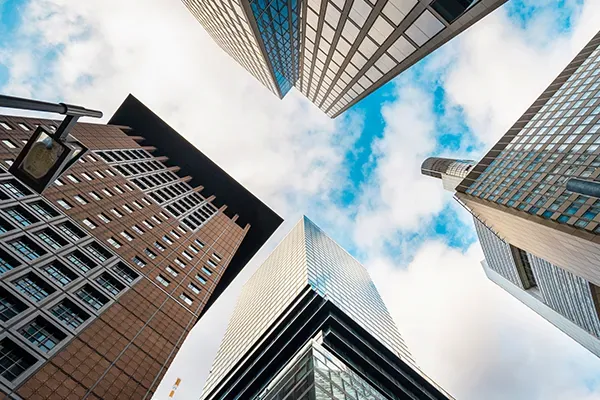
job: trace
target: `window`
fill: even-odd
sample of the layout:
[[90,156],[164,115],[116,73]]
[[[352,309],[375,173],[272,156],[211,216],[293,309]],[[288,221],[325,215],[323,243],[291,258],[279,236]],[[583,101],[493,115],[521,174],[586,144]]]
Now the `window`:
[[75,195],[74,197],[76,201],[83,205],[88,204],[88,202],[84,197],[79,195]]
[[163,219],[167,220],[169,219],[168,215],[161,211],[159,214]]
[[72,205],[65,200],[64,199],[61,199],[57,200],[57,203],[65,209],[67,209],[67,210],[72,208]]
[[105,178],[105,177],[100,171],[96,170],[95,172],[94,170],[94,174],[100,178]]
[[104,288],[110,293],[115,296],[119,294],[123,290],[125,289],[125,285],[124,285],[118,281],[108,273],[104,273],[95,279],[95,280],[100,286]]
[[17,147],[11,140],[7,139],[3,139],[2,142],[6,147],[12,149],[16,149]]
[[98,218],[104,222],[104,223],[108,223],[111,222],[111,219],[103,213],[99,213],[101,214],[98,214]]
[[131,284],[133,281],[139,277],[139,275],[130,268],[124,264],[120,262],[111,267],[112,271],[116,273],[116,274],[127,282]]
[[193,256],[188,253],[185,251],[183,251],[182,254],[184,257],[191,261],[193,260]]
[[113,193],[107,189],[103,189],[101,190],[106,196],[110,197],[113,197]]
[[0,274],[4,273],[17,267],[19,264],[15,259],[15,258],[10,255],[5,251],[1,249],[0,250]]
[[161,252],[165,250],[165,247],[160,244],[161,243],[155,242],[153,244],[155,248],[157,248],[160,252],[161,250]]
[[18,182],[13,179],[11,180],[0,182],[0,186],[10,193],[13,197],[18,198],[24,197],[33,193]]
[[147,248],[144,251],[144,252],[149,258],[154,259],[157,257],[156,253]]
[[106,169],[106,173],[111,176],[114,177],[117,175],[111,170],[109,169]]
[[86,246],[86,249],[97,258],[100,262],[104,262],[111,258],[112,254],[106,249],[101,245],[95,242],[92,242],[92,243]]
[[167,287],[170,283],[170,281],[162,276],[163,275],[158,275],[156,279],[157,279],[157,281],[161,283],[163,286]]
[[54,183],[58,186],[64,186],[64,182],[62,180],[58,179],[56,179]]
[[161,222],[156,216],[152,216],[151,219],[158,224],[161,224]]
[[75,250],[75,251],[65,256],[65,258],[78,268],[84,273],[85,273],[96,267],[96,265],[90,258],[85,255],[79,250]]
[[193,245],[189,245],[189,249],[195,254],[198,254],[200,250]]
[[9,338],[5,338],[0,341],[0,360],[2,361],[0,364],[0,375],[7,380],[11,382],[16,379],[37,362],[36,358],[21,348],[10,339]]
[[133,191],[133,188],[128,184],[124,184],[125,188],[129,191]]
[[89,219],[87,218],[86,218],[81,221],[88,227],[88,228],[92,230],[98,227],[97,226],[97,225]]
[[154,226],[150,223],[147,221],[145,220],[141,222],[149,229],[153,229]]
[[0,287],[0,321],[6,322],[23,311],[27,309],[27,306],[4,288]]
[[98,161],[96,159],[96,158],[91,155],[87,155],[86,157],[87,157],[89,161],[94,162]]
[[33,273],[29,273],[24,276],[17,279],[13,282],[17,290],[30,298],[35,302],[41,301],[52,293],[56,291],[42,279]]
[[79,298],[96,310],[100,310],[104,305],[108,303],[109,299],[94,288],[88,284],[87,284],[77,291],[76,294]]
[[170,266],[167,266],[166,269],[166,271],[172,275],[172,276],[176,277],[178,274],[178,272]]
[[180,239],[181,237],[177,232],[173,231],[169,232],[177,239]]
[[68,242],[52,230],[50,228],[46,228],[33,234],[36,236],[53,249],[57,250],[63,247],[68,244]]
[[8,131],[8,130],[12,130],[12,127],[5,122],[0,122],[0,127],[2,127],[4,129]]
[[118,186],[114,186],[114,189],[117,193],[122,194],[125,192]]
[[217,261],[221,261],[222,259],[223,258],[215,253],[212,254],[212,255]]
[[122,246],[120,242],[118,241],[113,237],[107,239],[107,242],[112,245],[112,246],[116,248],[120,248]]
[[204,246],[204,244],[200,241],[198,239],[194,239],[194,243],[197,245],[201,248],[205,247]]
[[196,277],[196,279],[202,283],[202,284],[206,284],[207,282],[207,280],[203,277],[201,275],[197,274]]
[[82,325],[88,318],[89,320],[90,315],[84,311],[78,306],[74,304],[71,300],[65,299],[50,310],[53,315],[66,326],[71,328],[76,329]]
[[18,123],[18,125],[21,129],[25,131],[29,131],[31,130],[26,124],[22,123]]
[[37,202],[30,203],[29,206],[35,210],[39,215],[46,219],[50,219],[59,216],[59,213],[53,208],[49,206],[49,205],[42,201],[35,201]]
[[94,200],[98,201],[102,199],[102,197],[94,191],[90,191],[92,192],[89,192],[89,194]]
[[139,209],[143,209],[143,207],[139,202],[134,200],[132,203]]
[[136,256],[135,255],[132,259],[132,260],[134,263],[135,264],[141,268],[145,267],[146,266],[146,262],[143,261],[143,260]]
[[17,239],[11,241],[9,244],[16,252],[20,254],[25,258],[30,260],[34,260],[47,253],[43,249],[27,237],[24,236]]
[[57,226],[58,229],[64,234],[72,240],[77,241],[82,238],[86,235],[78,228],[73,224],[70,222],[66,222]]
[[113,208],[113,209],[110,210],[111,212],[119,218],[123,217],[123,214],[121,213],[117,210]]
[[68,174],[67,177],[69,180],[75,183],[79,183],[81,181],[78,178],[71,174]]
[[202,272],[203,272],[207,275],[210,276],[212,273],[209,269],[204,266],[201,268]]
[[191,306],[193,302],[193,300],[188,296],[184,293],[182,293],[179,298],[185,302],[188,306]]
[[145,232],[139,227],[140,226],[134,225],[132,226],[132,230],[138,234],[141,235]]
[[54,281],[60,285],[64,286],[68,284],[72,281],[77,278],[77,275],[61,263],[57,261],[54,261],[40,268]]
[[[86,180],[91,181],[94,179],[92,176],[85,172],[82,172],[81,174]],[[82,159],[81,159],[79,160],[84,160]]]
[[45,353],[49,352],[56,347],[56,345],[66,338],[66,334],[55,327],[40,315],[31,322],[20,329],[19,328],[19,333],[24,336],[27,340],[40,349]]
[[476,1],[474,0],[435,0],[431,3],[431,7],[447,21],[445,22],[451,23],[454,21]]
[[208,259],[207,262],[209,265],[215,268],[217,267],[217,265],[212,259]]
[[175,263],[182,268],[185,268],[186,266],[186,264],[179,259],[177,258],[175,258]]
[[200,292],[200,288],[199,288],[192,283],[190,283],[189,282],[188,287],[194,294],[198,295]]
[[131,207],[125,204],[121,206],[129,213],[133,213],[134,211]]

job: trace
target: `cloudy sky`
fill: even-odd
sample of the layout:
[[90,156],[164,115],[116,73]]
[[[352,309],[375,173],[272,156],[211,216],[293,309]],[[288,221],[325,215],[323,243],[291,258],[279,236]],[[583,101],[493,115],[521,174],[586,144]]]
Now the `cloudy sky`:
[[600,361],[486,279],[479,263],[483,257],[469,218],[435,180],[419,176],[420,162],[430,154],[477,159],[503,134],[600,28],[600,2],[596,0],[511,0],[504,6],[334,121],[329,119],[294,90],[281,102],[216,47],[179,0],[0,0],[0,93],[64,101],[104,110],[107,118],[131,92],[286,219],[281,228],[194,329],[162,382],[155,398],[164,398],[177,376],[183,378],[175,399],[180,400],[198,398],[241,285],[303,213],[312,219],[367,266],[420,366],[458,399],[600,399]]

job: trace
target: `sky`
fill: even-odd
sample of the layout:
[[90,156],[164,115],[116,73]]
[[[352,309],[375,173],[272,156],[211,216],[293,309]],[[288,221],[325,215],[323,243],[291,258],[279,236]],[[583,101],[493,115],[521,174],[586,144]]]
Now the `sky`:
[[177,377],[183,378],[174,399],[198,399],[242,284],[304,213],[366,265],[420,368],[458,399],[600,399],[600,360],[485,278],[480,262],[483,258],[469,214],[462,210],[436,180],[420,176],[420,163],[428,156],[437,155],[477,160],[493,145],[600,28],[600,2],[596,0],[509,0],[507,4],[337,118],[332,121],[294,89],[280,101],[225,54],[213,42],[180,1],[174,0],[0,0],[0,93],[71,103],[105,111],[105,122],[131,92],[285,219],[284,223],[191,332],[153,398],[164,399]]

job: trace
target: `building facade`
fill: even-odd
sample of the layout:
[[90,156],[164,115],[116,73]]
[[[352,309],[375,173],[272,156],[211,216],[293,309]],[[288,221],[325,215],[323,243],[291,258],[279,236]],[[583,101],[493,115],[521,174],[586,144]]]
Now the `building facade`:
[[[201,154],[131,95],[122,105],[108,125],[78,124],[72,133],[91,150],[40,197],[6,171],[38,124],[54,130],[58,122],[40,119],[0,116],[0,359],[0,389],[9,399],[149,399],[190,329],[282,220],[221,170],[221,176],[213,176],[218,167],[205,157],[197,161],[196,171],[209,171],[214,174],[178,175],[178,171],[194,169],[183,159],[165,157],[153,135],[161,135],[179,144],[189,156]],[[245,193],[246,207],[228,209],[228,200],[235,204],[240,193]],[[261,215],[263,223],[247,215]],[[195,183],[206,181],[206,191]]]
[[420,399],[450,399],[447,395],[419,370],[365,268],[304,216],[244,286],[206,382],[201,399],[228,399],[232,398],[255,399],[389,399],[411,398]]
[[335,117],[429,54],[504,3],[507,0],[276,0],[267,2],[255,0],[184,0],[185,4],[219,46],[272,92],[281,98],[294,86],[330,117]]
[[566,191],[565,181],[570,178],[597,179],[600,175],[600,32],[585,47],[539,98],[470,172],[466,178],[457,188],[457,197],[481,220],[503,239],[512,245],[564,269],[596,285],[600,285],[600,200]]

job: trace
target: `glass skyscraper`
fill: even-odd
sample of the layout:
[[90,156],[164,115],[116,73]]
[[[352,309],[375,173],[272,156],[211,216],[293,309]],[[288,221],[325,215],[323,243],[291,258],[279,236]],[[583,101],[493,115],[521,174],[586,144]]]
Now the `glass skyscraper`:
[[388,311],[365,268],[309,220],[305,216],[291,231],[244,286],[207,380],[202,399],[365,399],[411,398],[420,399],[450,399],[448,395],[418,369]]
[[482,221],[504,240],[512,245],[564,269],[600,287],[600,200],[568,191],[564,185],[568,178],[598,180],[600,176],[600,32],[585,47],[514,125],[469,173],[465,179],[457,188],[457,197]]
[[281,98],[294,86],[331,117],[335,117],[448,41],[505,2],[507,0],[182,0],[219,46],[277,96]]

